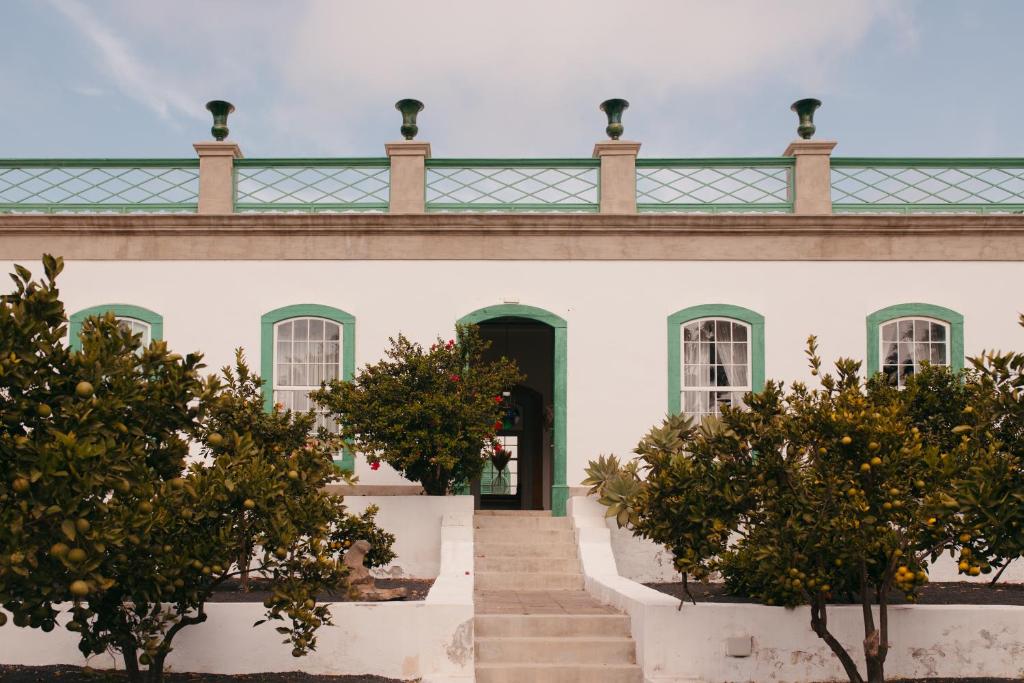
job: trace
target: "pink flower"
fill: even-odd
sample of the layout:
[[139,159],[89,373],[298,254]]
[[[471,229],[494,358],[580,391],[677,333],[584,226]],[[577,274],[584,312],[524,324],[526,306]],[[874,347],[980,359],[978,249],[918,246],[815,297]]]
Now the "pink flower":
[[375,471],[379,470],[380,466],[380,462],[379,461],[375,461],[370,463],[370,469],[374,471]]
[[500,452],[503,450],[503,446],[499,443],[495,443],[494,446],[494,451],[496,452]]
[[447,348],[451,349],[454,346],[455,342],[454,340],[450,339],[447,343]]
[[460,376],[457,374],[452,374],[450,377],[451,381],[456,382],[460,381]]

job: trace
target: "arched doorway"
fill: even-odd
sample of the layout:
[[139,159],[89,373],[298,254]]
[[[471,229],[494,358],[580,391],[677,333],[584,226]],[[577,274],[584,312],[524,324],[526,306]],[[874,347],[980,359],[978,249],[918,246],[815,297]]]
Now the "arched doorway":
[[[521,464],[526,474],[518,500],[510,503],[525,509],[551,509],[554,516],[565,516],[568,493],[566,482],[566,396],[567,324],[564,319],[546,310],[519,304],[503,304],[479,309],[459,319],[458,323],[479,325],[483,337],[492,341],[492,353],[517,360],[528,377],[518,392],[524,397],[536,393],[540,395],[539,414],[535,410],[533,418],[547,422],[538,451],[530,455],[533,461]],[[526,364],[533,368],[535,378],[531,379]],[[531,410],[526,401],[522,401],[522,410]]]

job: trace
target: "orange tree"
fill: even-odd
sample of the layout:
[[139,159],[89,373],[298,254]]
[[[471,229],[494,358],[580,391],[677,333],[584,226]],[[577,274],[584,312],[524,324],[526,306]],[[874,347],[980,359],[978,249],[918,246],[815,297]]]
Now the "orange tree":
[[[315,630],[331,620],[326,606],[316,602],[317,594],[344,579],[344,568],[337,555],[347,520],[341,500],[320,489],[337,475],[329,455],[317,448],[278,453],[241,420],[216,433],[203,425],[228,400],[217,380],[200,378],[201,356],[170,354],[164,342],[155,341],[146,349],[110,315],[83,324],[81,351],[71,351],[63,341],[66,320],[55,281],[63,262],[48,256],[44,258],[45,281],[35,283],[26,269],[16,266],[16,290],[0,299],[0,603],[18,626],[53,630],[66,609],[65,628],[78,633],[83,654],[119,651],[131,680],[161,681],[166,657],[179,630],[206,620],[205,604],[213,591],[240,571],[235,563],[248,548],[257,571],[268,580],[267,619],[282,622],[278,629],[297,657],[316,647]],[[184,467],[192,439],[202,439],[208,457]]]
[[[770,381],[762,393],[747,395],[745,410],[725,408],[720,419],[709,418],[696,428],[684,417],[673,417],[651,431],[636,448],[646,478],[626,501],[616,501],[637,534],[667,546],[684,577],[708,578],[712,572],[722,572],[730,589],[778,606],[810,605],[810,628],[830,646],[853,683],[884,681],[884,662],[889,648],[888,599],[894,590],[914,602],[919,587],[927,581],[927,565],[939,552],[956,546],[963,529],[955,493],[968,468],[971,450],[961,445],[945,450],[926,442],[907,414],[906,404],[890,392],[870,393],[858,379],[859,362],[839,360],[835,376],[825,374],[816,390],[797,382],[789,389]],[[829,629],[828,603],[839,594],[854,597],[863,607],[865,677],[854,659]],[[813,336],[807,349],[815,376],[821,370]],[[877,623],[871,607],[878,604]]]
[[412,481],[420,482],[428,495],[446,495],[464,487],[480,474],[493,452],[495,432],[503,412],[501,393],[522,380],[514,363],[504,358],[494,362],[485,361],[483,355],[490,344],[480,337],[478,327],[459,325],[456,338],[445,343],[441,338],[427,350],[402,335],[391,339],[385,359],[362,368],[351,382],[335,382],[313,394],[314,398],[340,422],[343,434],[373,463],[384,461]]

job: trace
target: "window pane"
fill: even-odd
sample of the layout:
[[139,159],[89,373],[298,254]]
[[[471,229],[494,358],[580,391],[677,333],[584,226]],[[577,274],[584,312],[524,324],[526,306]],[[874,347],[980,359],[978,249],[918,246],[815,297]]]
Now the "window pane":
[[897,344],[894,342],[883,344],[882,353],[882,360],[884,364],[891,364],[893,365],[897,363]]
[[915,344],[914,359],[919,368],[921,361],[926,361],[930,362],[930,347],[929,343],[919,342]]
[[897,336],[897,326],[895,322],[891,323],[888,323],[882,326],[882,341],[895,341]]
[[699,341],[699,325],[695,321],[694,323],[690,323],[683,326],[683,341]]
[[749,351],[748,345],[744,342],[740,343],[733,342],[733,362],[740,363],[749,364],[750,360],[748,351]]
[[324,361],[324,352],[323,343],[319,341],[311,341],[308,345],[308,362],[322,365]]
[[684,368],[683,382],[684,386],[688,386],[692,387],[699,386],[699,367],[696,365],[686,365]]
[[324,339],[324,321],[321,319],[313,319],[309,321],[309,339],[319,341]]
[[309,342],[303,341],[295,341],[293,344],[293,362],[300,363],[308,362],[308,352]]
[[276,364],[276,374],[274,382],[274,386],[284,386],[290,384],[290,366],[286,364]]
[[325,363],[336,365],[339,363],[339,344],[336,342],[327,342],[325,345],[325,350],[324,357]]
[[734,386],[749,387],[750,383],[748,371],[748,367],[745,365],[736,365],[734,368]]
[[325,328],[325,339],[329,341],[338,341],[340,338],[340,333],[341,327],[336,323],[326,321],[324,322]]
[[733,345],[729,343],[718,343],[715,347],[718,357],[720,363],[726,364],[730,364],[734,362],[733,357]]
[[733,336],[732,338],[734,342],[739,341],[747,342],[747,329],[746,325],[738,323],[734,325],[732,332]]
[[308,379],[306,369],[306,365],[301,363],[292,365],[292,373],[291,371],[292,380],[290,383],[291,386],[303,386],[307,385],[307,381]]
[[714,321],[701,321],[700,337],[701,341],[713,341],[714,337],[715,325]]
[[908,343],[900,343],[898,346],[898,363],[901,364],[912,363],[911,353],[912,345]]
[[278,340],[288,340],[292,339],[292,321],[281,323],[276,327],[277,335]]
[[894,364],[884,365],[882,371],[886,376],[888,386],[897,386],[898,382],[897,377],[898,367]]
[[912,341],[913,337],[913,320],[903,320],[898,322],[898,338],[902,341]]
[[279,340],[276,346],[276,355],[277,353],[276,361],[279,363],[290,363],[292,360],[291,345],[291,341],[283,341]]
[[946,348],[945,344],[940,344],[934,343],[930,345],[930,360],[933,365],[942,365],[944,366],[948,364],[946,356]]
[[914,339],[919,342],[928,341],[928,331],[930,326],[929,322],[922,320],[915,320],[914,323],[915,334]]
[[931,341],[946,341],[946,328],[944,325],[937,323],[931,323]]
[[719,341],[731,341],[731,331],[732,323],[729,321],[721,320],[716,322],[716,339]]
[[700,362],[700,345],[695,342],[689,342],[684,344],[684,364],[692,364]]
[[308,326],[309,321],[306,319],[298,319],[293,321],[294,329],[294,339],[304,341],[308,339]]

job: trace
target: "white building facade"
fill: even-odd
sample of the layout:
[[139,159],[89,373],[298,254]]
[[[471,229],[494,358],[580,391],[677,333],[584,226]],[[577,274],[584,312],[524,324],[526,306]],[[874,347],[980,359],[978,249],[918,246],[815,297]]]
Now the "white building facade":
[[[503,160],[431,159],[429,144],[412,141],[388,144],[386,159],[245,160],[233,142],[197,143],[200,161],[0,161],[0,263],[9,271],[16,262],[32,268],[44,252],[65,257],[60,284],[74,335],[85,315],[110,310],[149,338],[163,338],[178,352],[201,350],[211,371],[231,363],[239,345],[268,382],[267,402],[304,409],[308,389],[380,359],[390,337],[400,332],[423,344],[452,336],[456,322],[478,322],[497,352],[517,359],[528,377],[514,398],[521,422],[505,436],[517,452],[515,481],[499,491],[484,480],[477,504],[546,509],[562,516],[589,460],[604,452],[627,455],[642,435],[669,411],[704,415],[773,379],[812,381],[803,352],[808,335],[817,334],[824,358],[853,357],[900,383],[923,360],[957,368],[984,349],[1021,347],[1019,284],[1024,278],[1024,159],[831,159],[832,142],[796,140],[779,159],[638,159],[639,144],[615,140],[596,144],[593,159]],[[366,493],[419,490],[386,466],[372,472],[358,455],[350,463]]]

